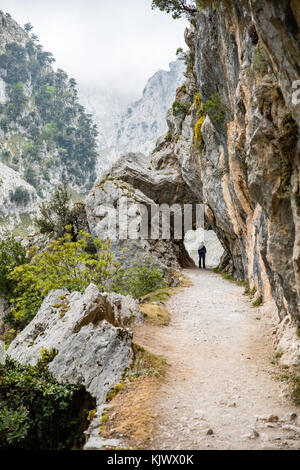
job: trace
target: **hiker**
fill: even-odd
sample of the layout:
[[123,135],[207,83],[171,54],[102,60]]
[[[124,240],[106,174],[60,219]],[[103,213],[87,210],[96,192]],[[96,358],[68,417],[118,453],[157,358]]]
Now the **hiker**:
[[203,268],[205,268],[205,260],[207,251],[205,246],[204,244],[198,249],[199,261],[199,269],[201,269],[201,259],[203,262]]

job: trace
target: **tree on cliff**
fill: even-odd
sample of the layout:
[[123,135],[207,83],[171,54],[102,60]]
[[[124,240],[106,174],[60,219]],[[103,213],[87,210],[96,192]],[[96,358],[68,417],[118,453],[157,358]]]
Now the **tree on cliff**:
[[24,25],[24,29],[28,34],[31,30],[32,32],[33,26],[30,24],[32,23],[27,23]]
[[152,0],[152,9],[157,8],[168,13],[171,13],[174,19],[180,18],[182,15],[193,16],[197,12],[196,1],[190,0]]
[[194,16],[197,11],[200,11],[206,8],[213,7],[217,8],[221,3],[227,3],[223,0],[152,0],[152,9],[157,8],[167,13],[171,13],[173,18],[176,19],[181,18],[183,14],[190,19]]

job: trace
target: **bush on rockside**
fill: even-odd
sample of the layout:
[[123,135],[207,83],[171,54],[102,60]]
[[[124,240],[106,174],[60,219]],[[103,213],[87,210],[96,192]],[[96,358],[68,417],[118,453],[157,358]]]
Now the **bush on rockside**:
[[94,403],[82,387],[59,384],[48,371],[47,365],[55,355],[55,351],[45,351],[41,351],[41,359],[36,366],[23,365],[7,357],[4,363],[0,365],[0,449],[5,450],[60,450],[80,447],[84,441],[83,431],[87,426],[88,409],[83,410],[82,403],[88,408],[93,407]]

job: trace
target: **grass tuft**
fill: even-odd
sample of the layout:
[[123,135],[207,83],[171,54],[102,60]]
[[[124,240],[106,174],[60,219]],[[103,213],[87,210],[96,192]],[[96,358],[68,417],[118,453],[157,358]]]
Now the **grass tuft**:
[[263,303],[262,297],[259,296],[256,300],[252,302],[252,306],[255,307],[260,307]]
[[143,376],[147,376],[151,375],[156,376],[160,376],[164,377],[166,373],[167,365],[166,359],[162,356],[157,355],[151,352],[136,344],[133,344],[134,360],[130,371],[128,375],[135,378]]
[[295,405],[300,406],[300,375],[296,375],[298,376],[294,376],[293,379],[295,386],[295,387],[292,393],[292,399],[295,404]]

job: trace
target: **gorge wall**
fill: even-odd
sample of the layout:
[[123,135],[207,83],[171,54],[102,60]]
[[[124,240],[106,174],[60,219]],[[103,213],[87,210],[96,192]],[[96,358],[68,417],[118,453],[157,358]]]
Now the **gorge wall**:
[[201,100],[208,115],[202,125],[201,131],[203,143],[199,158],[202,186],[202,198],[207,207],[207,216],[215,228],[232,262],[232,269],[238,278],[248,279],[251,286],[255,286],[264,300],[274,297],[281,318],[287,313],[299,320],[299,132],[300,106],[292,103],[293,83],[299,76],[300,57],[299,8],[294,1],[273,2],[233,1],[220,6],[215,10],[205,10],[197,15],[195,31],[195,72]]
[[136,153],[122,159],[102,178],[122,180],[158,203],[205,203],[206,227],[215,230],[225,250],[222,262],[239,280],[246,280],[264,301],[275,299],[280,319],[287,315],[299,321],[299,249],[299,215],[300,205],[299,182],[299,132],[300,106],[292,104],[293,82],[299,77],[300,59],[300,22],[299,7],[295,1],[268,2],[235,0],[204,8],[192,18],[190,28],[186,30],[185,39],[190,51],[186,58],[187,65],[186,82],[177,90],[174,104],[167,114],[169,133],[160,139],[148,163]]
[[90,91],[83,88],[79,91],[80,100],[93,118],[99,129],[99,134],[97,139],[99,148],[99,156],[96,167],[97,174],[108,168],[121,156],[129,152],[141,152],[149,155],[154,149],[157,138],[167,131],[166,114],[173,101],[177,87],[181,85],[184,78],[185,65],[182,59],[169,63],[169,70],[159,70],[149,78],[143,90],[141,98],[134,102],[128,99],[124,104],[125,98],[107,90],[102,93],[98,90]]

